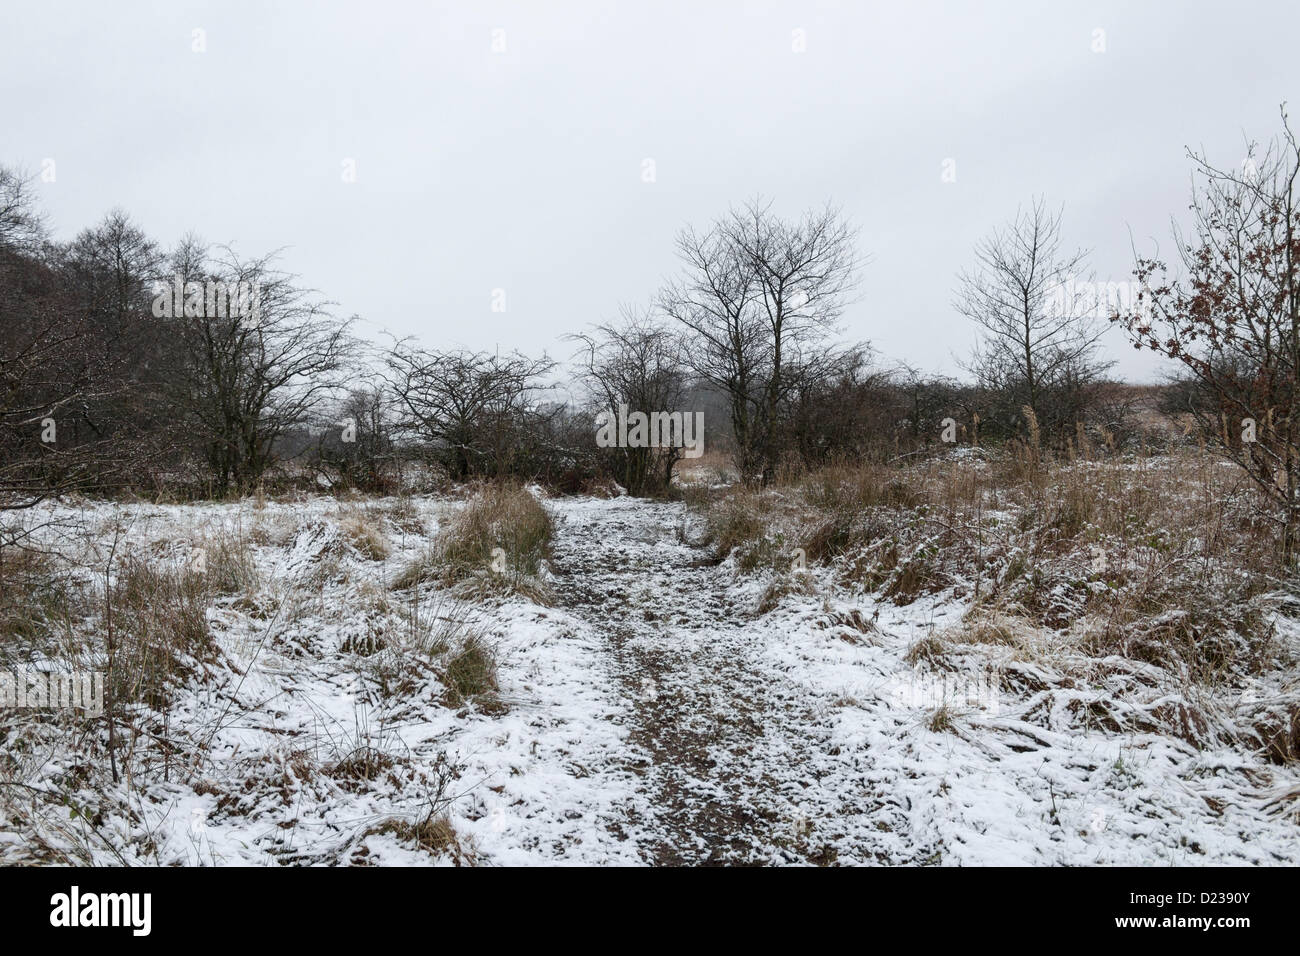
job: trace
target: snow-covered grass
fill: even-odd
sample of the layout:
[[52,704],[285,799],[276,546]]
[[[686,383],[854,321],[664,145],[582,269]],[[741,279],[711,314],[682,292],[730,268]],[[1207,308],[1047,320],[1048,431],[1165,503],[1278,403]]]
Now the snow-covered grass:
[[[6,628],[0,668],[107,669],[107,609],[115,619],[117,684],[147,684],[166,693],[120,693],[115,708],[117,783],[112,780],[105,719],[90,722],[79,712],[6,709],[2,725],[0,858],[8,862],[467,862],[475,859],[475,832],[515,831],[515,816],[537,817],[521,844],[561,855],[580,827],[565,814],[612,798],[578,781],[555,798],[576,739],[593,748],[614,749],[619,732],[604,719],[614,708],[577,622],[518,597],[470,603],[430,583],[394,590],[391,579],[436,544],[439,532],[466,506],[451,500],[401,499],[354,501],[313,498],[292,502],[160,506],[90,502],[49,507],[29,519],[55,522],[41,532],[45,545],[62,553],[61,572],[39,587],[68,579],[80,588],[59,616],[67,633],[55,634],[38,608],[30,637]],[[231,554],[248,563],[247,591],[230,592]],[[110,566],[109,606],[96,585]],[[191,600],[204,601],[196,635]],[[144,667],[135,651],[154,655]],[[508,849],[490,859],[513,859]]]
[[1233,474],[1200,457],[1060,463],[968,457],[956,460],[827,470],[760,491],[699,487],[690,504],[614,498],[549,498],[539,489],[485,487],[454,497],[254,499],[222,504],[158,505],[79,500],[47,505],[24,516],[45,555],[0,553],[0,668],[106,669],[111,619],[116,698],[109,719],[50,709],[0,710],[0,862],[432,864],[641,863],[1288,863],[1300,852],[1296,605]]
[[[972,747],[976,766],[1011,785],[1015,763],[1045,773],[1083,741],[1090,752],[1110,754],[1105,765],[1125,768],[1123,788],[1144,781],[1144,813],[1170,831],[1188,825],[1187,813],[1227,820],[1252,807],[1281,822],[1278,834],[1292,840],[1300,813],[1294,763],[1300,755],[1300,604],[1240,476],[1203,455],[1150,460],[1048,463],[959,457],[931,461],[905,472],[883,467],[833,468],[762,491],[735,489],[706,508],[710,533],[759,593],[758,610],[779,607],[793,614],[806,600],[784,598],[792,579],[816,578],[828,600],[851,599],[907,624],[905,687],[892,697],[928,705],[927,730],[945,735],[953,758],[942,777],[961,773],[964,744]],[[1099,814],[1094,830],[1114,825],[1116,793],[1081,798],[1097,788],[1086,780],[1061,777],[1045,793],[1054,830],[1066,803]],[[1182,854],[1168,845],[1116,856],[1115,847],[1083,858],[1138,863]],[[1207,835],[1178,843],[1195,856],[1219,857]],[[1190,789],[1202,798],[1174,811],[1167,791]],[[984,815],[996,801],[972,800],[961,815]],[[844,692],[873,711],[881,693]],[[1270,857],[1238,848],[1228,857],[1259,862]],[[1026,778],[1013,785],[1023,793],[1040,789]],[[873,626],[868,643],[891,643]],[[1156,752],[1168,762],[1143,772]],[[962,862],[998,862],[968,852]],[[1058,848],[1054,861],[1076,860]]]

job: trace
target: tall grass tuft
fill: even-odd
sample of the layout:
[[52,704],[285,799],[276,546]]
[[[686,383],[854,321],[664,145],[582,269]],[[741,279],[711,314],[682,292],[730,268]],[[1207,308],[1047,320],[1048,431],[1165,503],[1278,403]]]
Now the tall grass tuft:
[[466,583],[476,592],[492,591],[498,587],[522,592],[536,598],[543,597],[545,590],[536,579],[547,556],[554,531],[553,519],[543,504],[521,484],[500,483],[486,486],[471,498],[440,533],[433,547],[403,569],[390,585],[395,589],[404,589],[432,581],[448,584]]

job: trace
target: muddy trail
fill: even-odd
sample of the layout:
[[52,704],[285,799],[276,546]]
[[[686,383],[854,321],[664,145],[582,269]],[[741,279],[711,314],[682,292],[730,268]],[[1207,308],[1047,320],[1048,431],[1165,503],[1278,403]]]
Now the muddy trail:
[[666,865],[830,863],[837,859],[838,817],[858,814],[873,807],[861,784],[846,794],[841,772],[826,780],[826,762],[839,763],[829,743],[828,716],[807,705],[807,692],[785,680],[760,660],[767,631],[752,628],[753,612],[729,593],[731,572],[711,561],[710,550],[690,544],[682,505],[618,501],[596,508],[565,509],[554,546],[552,563],[560,605],[601,634],[609,678],[628,705],[629,765],[638,776],[648,819],[630,818],[622,826],[646,862]]

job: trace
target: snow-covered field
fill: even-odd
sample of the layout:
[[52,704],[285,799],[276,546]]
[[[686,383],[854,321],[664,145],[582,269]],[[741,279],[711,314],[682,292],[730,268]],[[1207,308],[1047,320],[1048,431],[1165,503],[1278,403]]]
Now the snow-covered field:
[[[88,570],[102,566],[116,531],[117,553],[182,564],[209,541],[245,539],[256,566],[257,593],[217,598],[207,615],[219,652],[186,678],[165,714],[137,708],[119,730],[120,783],[110,782],[101,740],[89,761],[82,717],[5,711],[0,864],[56,860],[175,864],[893,863],[898,864],[1291,864],[1300,858],[1300,773],[1236,746],[1199,747],[1136,722],[1123,732],[1087,718],[1094,700],[1117,697],[1140,709],[1175,694],[1156,672],[1120,658],[1099,661],[1093,682],[1080,681],[1052,655],[982,647],[959,672],[914,665],[906,658],[918,641],[960,618],[966,604],[944,591],[903,606],[841,591],[821,567],[768,611],[758,611],[766,582],[699,548],[698,520],[684,505],[631,499],[557,498],[546,501],[558,525],[544,574],[547,605],[516,595],[469,599],[432,584],[394,591],[389,582],[426,548],[459,501],[433,498],[345,502],[323,498],[222,505],[59,505],[44,511],[62,524],[47,531]],[[496,651],[500,692],[491,699],[449,703],[437,666],[420,666],[403,636],[442,620],[481,633]],[[421,841],[408,829],[444,815],[455,837]],[[1280,620],[1277,639],[1300,651],[1296,630]],[[358,529],[376,532],[387,544],[368,553]]]

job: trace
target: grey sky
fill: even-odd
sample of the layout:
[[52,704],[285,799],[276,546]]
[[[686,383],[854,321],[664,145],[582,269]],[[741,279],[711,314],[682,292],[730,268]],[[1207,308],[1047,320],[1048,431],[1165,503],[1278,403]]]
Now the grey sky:
[[[287,245],[283,265],[366,321],[363,329],[417,335],[429,345],[504,346],[568,356],[562,335],[613,315],[620,302],[643,303],[675,268],[673,234],[761,191],[786,213],[834,199],[861,228],[862,295],[845,317],[846,337],[870,339],[886,356],[949,372],[973,335],[951,306],[955,272],[971,263],[971,244],[1039,192],[1065,207],[1066,241],[1092,248],[1097,275],[1116,282],[1130,277],[1130,240],[1169,252],[1169,218],[1186,210],[1189,172],[1183,145],[1202,145],[1223,165],[1241,162],[1243,132],[1265,139],[1277,131],[1277,104],[1297,91],[1300,8],[1288,3],[541,3],[6,3],[0,40],[0,81],[6,94],[0,161],[37,171],[53,158],[57,179],[40,187],[56,236],[66,239],[116,205],[129,210],[149,233],[168,245],[189,230],[252,255]],[[1112,334],[1108,344],[1127,378],[1149,379],[1157,367]],[[505,289],[506,312],[491,311],[493,289]],[[356,182],[343,182],[343,160],[355,160]],[[205,30],[206,52],[193,52],[195,29]],[[493,29],[504,30],[505,52],[493,52]],[[656,182],[643,182],[644,159],[654,160]],[[955,160],[956,182],[940,179],[948,158]],[[807,52],[794,52],[794,30],[804,30]],[[1093,52],[1097,29],[1104,30],[1105,52]]]

